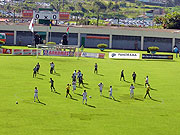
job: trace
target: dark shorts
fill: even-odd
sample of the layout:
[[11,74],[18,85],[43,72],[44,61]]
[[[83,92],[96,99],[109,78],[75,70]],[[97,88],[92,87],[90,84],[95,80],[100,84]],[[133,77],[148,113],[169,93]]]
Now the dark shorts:
[[97,68],[94,69],[97,71]]
[[69,94],[69,90],[67,90],[66,93]]

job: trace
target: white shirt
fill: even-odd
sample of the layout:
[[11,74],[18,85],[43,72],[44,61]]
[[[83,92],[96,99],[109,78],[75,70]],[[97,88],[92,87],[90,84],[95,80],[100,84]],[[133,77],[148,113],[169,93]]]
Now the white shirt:
[[51,68],[54,68],[54,64],[52,62],[51,64]]
[[87,92],[83,92],[83,98],[86,98],[87,96]]
[[110,94],[112,94],[112,88],[110,88]]
[[76,72],[74,70],[73,76],[76,76]]
[[130,92],[133,93],[135,91],[132,91],[136,88],[134,86],[130,86]]
[[148,83],[149,78],[148,80],[147,76],[145,82]]
[[104,84],[100,83],[98,85],[100,88],[101,91],[103,87],[103,85]]
[[34,92],[37,93],[38,93],[38,90],[36,88]]

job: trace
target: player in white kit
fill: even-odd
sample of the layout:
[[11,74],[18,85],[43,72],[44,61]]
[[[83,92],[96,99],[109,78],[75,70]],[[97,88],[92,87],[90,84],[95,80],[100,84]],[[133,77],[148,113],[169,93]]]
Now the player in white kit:
[[102,96],[103,83],[102,82],[98,84],[98,85],[100,89],[100,96]]
[[112,95],[112,86],[110,86],[110,88],[109,93],[110,91],[109,95],[110,93],[109,98],[113,97],[111,98],[115,99],[114,98]]
[[87,104],[87,93],[85,89],[82,95],[83,95],[83,105],[84,103],[84,99],[86,101],[85,104]]
[[145,81],[145,87],[146,89],[146,85],[150,84],[149,83],[149,79],[147,75]]
[[131,84],[130,89],[130,98],[134,98],[134,92],[135,86],[134,88],[133,84]]
[[38,91],[37,87],[35,87],[34,94],[34,103],[35,101],[35,97],[38,101],[39,102],[40,102],[38,98]]
[[73,90],[73,94],[76,89],[76,81],[72,81]]

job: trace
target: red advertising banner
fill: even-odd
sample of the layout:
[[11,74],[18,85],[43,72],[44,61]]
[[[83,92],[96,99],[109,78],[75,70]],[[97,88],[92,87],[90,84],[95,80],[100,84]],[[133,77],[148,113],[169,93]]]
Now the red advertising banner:
[[74,56],[74,52],[64,51],[50,50],[43,50],[43,55],[48,56],[69,56],[73,57]]
[[12,54],[12,49],[3,49],[3,54]]
[[22,10],[22,17],[25,18],[33,18],[33,10]]
[[32,50],[28,49],[24,49],[23,51],[23,55],[32,55]]
[[23,54],[23,50],[21,49],[14,49],[13,51],[13,55],[22,55]]
[[70,18],[70,13],[68,12],[59,12],[59,20],[69,20]]
[[[32,54],[30,55],[37,55],[37,50],[32,50]],[[38,55],[41,55],[41,50],[38,50]]]
[[100,58],[104,59],[105,55],[105,53],[99,53],[99,58]]

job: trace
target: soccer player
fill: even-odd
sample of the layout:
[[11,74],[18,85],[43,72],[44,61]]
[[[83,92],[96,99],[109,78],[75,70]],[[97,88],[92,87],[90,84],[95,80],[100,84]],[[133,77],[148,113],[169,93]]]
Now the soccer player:
[[38,91],[37,87],[35,87],[34,94],[34,103],[35,101],[35,97],[38,101],[39,103],[40,101],[38,98]]
[[37,70],[37,73],[39,73],[40,66],[39,61],[36,66]]
[[110,88],[109,93],[110,91],[109,95],[110,93],[109,98],[113,98],[114,100],[114,97],[112,95],[112,86],[110,86]]
[[76,81],[72,81],[73,90],[73,94],[76,89]]
[[75,77],[73,73],[72,75],[72,81],[76,81],[76,75]]
[[84,88],[83,79],[83,75],[82,73],[80,77],[79,75],[79,88],[81,83],[82,84]]
[[84,99],[86,101],[85,104],[87,104],[87,93],[85,89],[82,95],[83,97],[83,102],[82,102],[84,105]]
[[50,89],[51,87],[51,92],[54,90],[55,93],[54,81],[51,77],[50,79],[50,83],[51,83]]
[[103,83],[102,82],[98,84],[98,85],[100,89],[100,96],[102,96]]
[[146,93],[144,97],[144,99],[145,99],[147,95],[148,95],[150,99],[152,99],[149,92],[150,90],[150,84],[148,84],[147,87]]
[[122,77],[125,82],[124,71],[123,69],[121,72],[120,82]]
[[147,75],[145,81],[145,87],[146,89],[146,85],[150,84],[149,83],[149,79]]
[[82,74],[80,70],[78,70],[77,77],[78,79],[81,75],[82,77]]
[[71,85],[67,84],[66,91],[66,99],[68,95],[72,98],[71,94],[70,93],[70,86]]
[[136,80],[136,73],[134,71],[132,75],[133,79],[134,84]]
[[54,65],[52,61],[50,64],[50,74],[53,74]]
[[50,74],[53,74],[53,70],[56,74],[55,70],[54,66],[55,68],[55,66],[53,62],[51,62],[50,65],[51,69],[50,67]]
[[130,89],[130,98],[134,98],[134,92],[135,86],[134,88],[133,84],[131,84]]
[[74,70],[73,75],[76,79],[77,72],[76,74],[76,70]]
[[96,75],[98,73],[98,69],[97,71],[98,66],[96,62],[95,65],[94,74],[96,71]]
[[33,70],[33,78],[36,77],[37,69],[36,65]]

